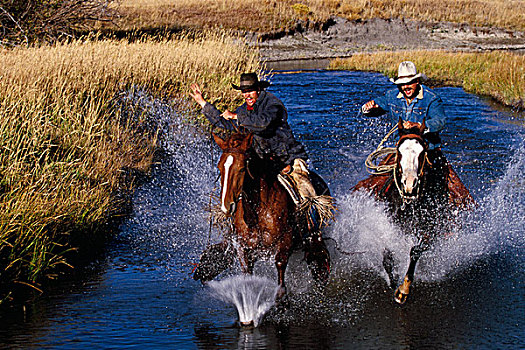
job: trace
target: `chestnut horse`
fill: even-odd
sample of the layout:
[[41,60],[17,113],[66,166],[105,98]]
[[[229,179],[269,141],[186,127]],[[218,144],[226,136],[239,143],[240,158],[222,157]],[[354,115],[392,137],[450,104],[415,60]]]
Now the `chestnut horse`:
[[[413,234],[417,237],[419,242],[410,249],[410,263],[401,285],[395,290],[394,299],[398,304],[404,304],[409,294],[411,285],[414,280],[414,275],[417,262],[423,253],[428,250],[435,239],[451,231],[452,208],[458,205],[457,196],[451,195],[448,189],[460,180],[443,158],[433,162],[429,161],[428,145],[422,136],[426,124],[412,123],[404,124],[401,119],[398,124],[399,139],[396,146],[396,154],[390,153],[382,164],[393,164],[393,171],[389,173],[380,175],[372,175],[368,178],[361,181],[355,186],[354,190],[366,189],[375,194],[376,198],[386,202],[394,220],[407,234]],[[393,259],[391,251],[385,250],[383,257],[383,265],[390,279],[391,287],[396,288],[393,272]],[[466,193],[461,194],[464,203],[473,203],[473,199],[465,188]],[[451,182],[450,178],[456,179]]]
[[[232,255],[224,252],[235,249],[243,272],[252,274],[256,259],[261,256],[274,256],[278,277],[279,290],[278,299],[286,295],[285,272],[292,249],[298,241],[304,240],[306,227],[306,222],[299,222],[293,202],[288,193],[277,179],[278,169],[268,160],[264,160],[257,156],[251,147],[253,135],[236,133],[225,141],[213,133],[215,141],[223,151],[218,164],[221,176],[220,206],[223,213],[232,219],[232,234],[225,241],[209,248],[203,253],[198,267],[194,274],[194,279],[204,281],[211,280],[233,263]],[[326,283],[328,277],[330,258],[320,232],[314,232],[309,235],[306,251],[306,260],[316,282]],[[312,181],[317,191],[328,189],[316,174],[312,173],[317,181]]]

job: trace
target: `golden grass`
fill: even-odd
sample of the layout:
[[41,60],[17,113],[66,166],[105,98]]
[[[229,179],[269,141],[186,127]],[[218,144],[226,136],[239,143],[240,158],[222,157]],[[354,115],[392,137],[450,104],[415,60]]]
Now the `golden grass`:
[[238,97],[229,84],[237,80],[240,73],[246,71],[259,71],[258,55],[238,40],[223,34],[208,33],[195,37],[183,36],[177,39],[156,41],[149,39],[133,43],[109,40],[80,42],[28,49],[0,50],[0,255],[2,286],[6,287],[6,279],[35,285],[57,265],[66,263],[63,253],[70,248],[68,234],[80,231],[86,236],[82,239],[87,241],[117,213],[120,205],[115,196],[122,187],[122,172],[126,168],[144,172],[149,169],[156,144],[157,132],[144,127],[146,116],[139,116],[137,120],[124,116],[123,109],[115,107],[119,94],[135,87],[144,89],[154,95],[167,97],[186,96],[191,82],[198,82],[220,99],[219,103],[226,106],[235,104]]
[[290,27],[294,21],[294,10],[290,7],[288,2],[274,1],[276,2],[249,0],[238,1],[226,0],[197,1],[179,0],[126,0],[119,3],[118,11],[121,16],[114,22],[118,28],[126,30],[152,28],[201,28],[214,27],[254,31],[267,31],[279,28]]
[[455,53],[443,51],[405,51],[401,52],[381,52],[369,54],[357,54],[345,59],[335,59],[330,64],[330,69],[375,71],[383,73],[390,77],[396,76],[399,63],[405,60],[410,60],[414,62],[420,72],[424,73],[432,80],[441,84],[461,86],[468,92],[477,94],[490,96],[502,103],[514,107],[525,108],[525,56],[502,51],[486,53]]
[[334,14],[348,19],[393,18],[402,18],[433,22],[448,21],[458,23],[467,23],[473,25],[525,30],[525,0],[353,0],[239,0],[121,0],[119,10],[121,17],[116,22],[121,29],[135,29],[171,27],[206,27],[213,26],[262,32],[293,27],[297,19],[308,19],[322,22]]

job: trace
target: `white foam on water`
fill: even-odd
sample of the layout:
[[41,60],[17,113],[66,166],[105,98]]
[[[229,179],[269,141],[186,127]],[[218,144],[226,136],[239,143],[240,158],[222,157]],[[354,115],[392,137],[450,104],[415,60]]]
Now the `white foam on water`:
[[[397,257],[407,256],[411,247],[415,242],[415,238],[403,234],[390,220],[385,206],[373,199],[364,192],[358,192],[349,194],[337,199],[339,214],[329,236],[334,239],[337,245],[333,255],[333,271],[341,273],[351,273],[353,269],[369,269],[375,271],[387,280],[387,276],[382,265],[384,249],[388,249]],[[397,259],[401,264],[397,269],[402,269],[408,266],[403,260]]]
[[423,267],[432,272],[432,279],[440,279],[458,267],[467,266],[479,259],[492,254],[503,254],[524,255],[525,249],[525,147],[518,149],[508,165],[503,177],[496,182],[494,186],[485,192],[485,196],[478,201],[478,207],[474,210],[466,213],[459,219],[460,227],[458,234],[450,239],[440,241],[434,248],[434,259],[429,259]]
[[256,328],[264,316],[270,309],[275,304],[275,300],[279,287],[275,282],[265,277],[253,275],[243,275],[229,277],[219,281],[210,281],[208,285],[212,291],[212,296],[217,298],[236,307],[239,318],[239,322],[246,324],[252,322]]

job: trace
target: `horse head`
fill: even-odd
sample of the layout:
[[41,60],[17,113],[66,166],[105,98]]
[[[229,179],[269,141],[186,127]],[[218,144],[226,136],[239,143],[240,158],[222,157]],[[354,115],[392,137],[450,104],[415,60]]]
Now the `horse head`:
[[428,146],[427,142],[422,137],[425,127],[425,120],[422,124],[405,121],[405,122],[400,119],[398,123],[398,129],[400,137],[397,146],[397,158],[395,179],[399,192],[403,199],[416,199],[418,195],[421,185],[424,168],[426,160],[426,154]]
[[218,165],[221,175],[221,210],[228,216],[232,216],[235,211],[237,203],[241,197],[246,169],[248,156],[247,151],[251,146],[253,138],[253,134],[233,134],[229,139],[225,140],[213,133],[214,140],[222,150],[222,154],[219,161]]

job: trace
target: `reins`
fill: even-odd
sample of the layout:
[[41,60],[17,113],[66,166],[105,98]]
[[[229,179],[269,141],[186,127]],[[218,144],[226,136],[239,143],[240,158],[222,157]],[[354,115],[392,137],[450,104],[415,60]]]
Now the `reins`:
[[[395,147],[384,147],[383,145],[398,128],[397,124],[385,135],[377,147],[375,151],[369,154],[365,161],[367,172],[373,175],[380,175],[389,173],[393,173],[394,182],[404,205],[410,201],[419,197],[420,186],[417,187],[417,192],[414,198],[405,196],[398,181],[397,170],[397,147],[405,138],[415,138],[423,140],[421,136],[416,134],[410,134],[402,135],[398,141]],[[376,164],[378,159],[383,159],[391,154],[396,154],[395,162],[392,164]],[[425,163],[431,164],[425,151],[425,157],[418,176],[422,178],[424,171]]]
[[395,164],[376,165],[376,161],[377,159],[385,157],[390,154],[396,153],[396,148],[392,147],[383,147],[383,145],[389,138],[398,128],[396,124],[396,126],[392,128],[382,140],[379,144],[375,151],[370,154],[365,161],[365,165],[368,173],[374,175],[378,175],[385,174],[391,172],[395,168]]

